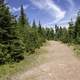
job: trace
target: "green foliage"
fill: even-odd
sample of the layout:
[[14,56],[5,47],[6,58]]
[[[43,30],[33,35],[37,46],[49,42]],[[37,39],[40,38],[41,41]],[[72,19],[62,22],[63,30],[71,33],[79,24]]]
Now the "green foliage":
[[25,14],[24,9],[22,4],[21,7],[19,19],[19,25],[23,27],[25,27],[25,25],[29,25],[28,20],[28,19]]
[[37,26],[35,22],[35,20],[33,20],[32,28],[35,29],[37,28]]
[[4,1],[3,1],[1,2],[0,3],[0,64],[10,63],[17,62],[18,62],[24,59],[24,52],[30,54],[34,53],[36,48],[40,48],[46,40],[46,39],[51,40],[49,39],[53,40],[54,38],[54,30],[52,28],[47,30],[48,29],[43,28],[41,24],[40,23],[39,21],[39,25],[37,26],[35,21],[34,19],[33,23],[31,27],[30,24],[29,24],[27,16],[25,14],[24,10],[23,5],[21,5],[20,14],[19,18],[18,19],[17,21],[15,16],[14,18],[14,15],[11,15],[11,14],[8,7],[5,4],[4,6]]
[[55,27],[55,40],[60,40],[65,43],[71,43],[80,44],[80,12],[79,10],[76,21],[75,22],[74,24],[71,18],[71,22],[69,22],[69,26],[67,30],[67,28],[63,28],[61,27],[59,28],[56,24]]
[[[19,17],[18,24],[20,25],[17,27],[17,33],[18,33],[18,36],[22,41],[24,45],[25,49],[26,52],[31,54],[34,53],[36,48],[39,48],[43,42],[42,42],[43,41],[43,37],[42,36],[43,36],[41,32],[42,29],[41,29],[41,25],[39,25],[39,28],[37,26],[34,20],[32,25],[32,27],[30,27],[29,23],[28,23],[28,19],[25,19],[25,13],[24,12],[23,6],[21,6],[21,12]],[[24,22],[24,24],[21,23]],[[27,22],[27,25],[26,22]],[[25,24],[25,25],[24,25]]]
[[69,42],[73,42],[74,36],[74,27],[72,19],[70,23],[69,21],[69,25],[68,32]]
[[62,42],[67,43],[69,42],[68,32],[66,28],[64,27],[62,31],[62,35],[61,40]]
[[59,40],[59,36],[60,34],[59,30],[59,26],[55,25],[55,40]]
[[[14,20],[13,17],[10,12],[8,7],[5,6],[7,5],[1,4],[0,5],[0,64],[8,63],[13,62],[18,62],[23,59],[23,54],[22,56],[23,51],[21,46],[20,48],[21,44],[19,41],[18,37],[16,35],[16,31],[15,33],[16,27],[13,20]],[[20,46],[17,46],[18,45]]]
[[75,43],[79,43],[80,45],[80,12],[79,10],[77,17],[74,28],[74,33]]
[[49,40],[54,40],[54,29],[52,28],[46,28],[46,39]]
[[40,48],[46,40],[59,40],[65,43],[73,43],[80,44],[80,11],[78,14],[76,22],[75,21],[74,25],[72,19],[71,22],[69,24],[68,30],[67,28],[63,28],[56,25],[55,26],[55,30],[52,28],[43,28],[43,27],[39,21],[39,25],[36,24],[35,20],[33,20],[33,22],[32,27],[30,24],[26,15],[25,16],[25,12],[22,4],[21,6],[19,19],[18,17],[18,21],[15,16],[10,13],[9,9],[4,3],[4,1],[3,1],[1,2],[0,3],[0,64],[11,63],[15,62],[19,62],[24,59],[24,52],[28,54],[29,54],[29,55],[34,53],[36,48]]

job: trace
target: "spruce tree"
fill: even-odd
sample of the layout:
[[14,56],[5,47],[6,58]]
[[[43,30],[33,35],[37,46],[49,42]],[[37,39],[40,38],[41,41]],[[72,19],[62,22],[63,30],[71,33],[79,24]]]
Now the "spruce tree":
[[61,41],[65,43],[68,43],[69,41],[68,35],[68,31],[65,26],[62,30],[62,34],[63,32],[62,36]]
[[59,26],[55,25],[55,40],[59,40]]
[[59,32],[59,40],[61,40],[63,35],[63,29],[60,25]]
[[52,27],[50,30],[50,36],[51,38],[49,39],[54,40],[54,29]]
[[74,41],[80,44],[80,10],[77,15],[77,20],[76,20],[74,28],[75,38],[76,41]]
[[19,19],[19,22],[20,26],[24,27],[24,26],[28,24],[28,21],[25,14],[24,9],[22,4],[21,6]]
[[42,34],[42,27],[40,22],[39,20],[38,32],[41,36]]
[[35,20],[33,20],[32,28],[35,29],[37,28],[37,26],[35,22]]
[[22,52],[23,54],[23,52],[20,41],[19,40],[17,36],[16,35],[16,26],[14,26],[11,13],[10,12],[8,7],[6,7],[6,6],[2,1],[2,4],[0,4],[0,45],[1,49],[0,52],[1,50],[0,55],[0,64],[3,63],[9,62],[20,61],[22,58],[23,60]]
[[68,32],[69,42],[73,42],[74,36],[74,27],[72,19],[71,18],[71,22],[69,22]]
[[26,42],[27,37],[26,36],[28,32],[27,33],[27,28],[29,25],[28,20],[25,14],[24,9],[22,4],[20,10],[20,15],[18,21],[18,25],[17,29],[18,27],[18,32],[19,34],[18,35],[21,40],[22,40],[23,44],[27,43]]

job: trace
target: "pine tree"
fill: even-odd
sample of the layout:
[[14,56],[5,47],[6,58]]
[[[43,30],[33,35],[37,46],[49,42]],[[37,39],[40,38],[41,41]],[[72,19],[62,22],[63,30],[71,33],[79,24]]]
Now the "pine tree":
[[59,40],[59,26],[55,25],[55,40]]
[[72,19],[71,18],[71,22],[69,22],[68,32],[69,42],[73,42],[74,36],[74,27]]
[[42,34],[42,27],[40,22],[39,20],[38,32],[41,36]]
[[49,40],[50,40],[50,29],[48,28],[46,28],[46,39]]
[[21,39],[24,44],[26,43],[26,40],[27,36],[26,38],[27,33],[27,29],[29,25],[28,20],[25,14],[24,9],[22,4],[20,10],[20,15],[18,21],[18,35]]
[[68,43],[69,42],[68,31],[65,26],[62,30],[62,34],[63,32],[62,36],[61,41],[65,43]]
[[21,10],[20,8],[21,12],[20,10],[19,22],[20,26],[24,27],[26,24],[26,17],[24,11],[23,5],[21,5]]
[[59,32],[59,40],[61,40],[63,35],[63,29],[60,25]]
[[77,17],[77,19],[75,23],[74,31],[75,35],[75,40],[77,41],[74,41],[80,44],[80,12],[79,10]]
[[35,20],[33,20],[32,28],[35,29],[37,28],[37,26],[35,22]]
[[16,31],[15,33],[16,26],[14,26],[11,13],[10,12],[8,7],[6,7],[6,4],[5,6],[3,2],[1,5],[0,3],[0,45],[1,49],[0,52],[1,50],[0,55],[0,64],[3,63],[9,62],[20,61],[22,58],[23,60],[22,52],[23,54],[23,51],[19,40],[17,36],[16,35]]

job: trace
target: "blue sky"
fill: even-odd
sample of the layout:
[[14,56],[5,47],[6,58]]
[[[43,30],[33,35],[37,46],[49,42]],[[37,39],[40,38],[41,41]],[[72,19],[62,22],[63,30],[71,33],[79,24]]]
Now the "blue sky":
[[71,18],[75,21],[77,12],[78,12],[78,9],[80,9],[80,0],[5,0],[8,2],[11,9],[9,9],[13,12],[12,13],[16,15],[17,14],[18,16],[20,9],[20,5],[23,4],[24,6],[24,8],[25,12],[29,19],[29,22],[31,22],[35,19],[36,22],[38,23],[40,19],[42,25],[47,26],[52,26],[56,24],[66,26],[68,22],[69,22]]

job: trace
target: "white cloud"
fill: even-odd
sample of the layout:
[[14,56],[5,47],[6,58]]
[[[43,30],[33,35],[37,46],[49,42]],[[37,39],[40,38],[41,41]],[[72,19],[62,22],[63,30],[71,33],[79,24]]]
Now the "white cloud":
[[55,23],[59,21],[64,18],[64,17],[66,13],[65,11],[61,10],[62,9],[51,0],[30,0],[32,3],[33,4],[36,6],[38,7],[36,8],[40,8],[39,9],[47,11],[54,19],[55,17]]
[[12,10],[12,12],[16,12],[20,11],[20,7],[17,8],[13,7]]
[[[20,7],[15,8],[17,7],[11,7],[9,4],[8,6],[10,7],[10,11],[13,13],[18,12],[20,11]],[[23,7],[25,11],[29,6],[27,5],[25,5]]]

